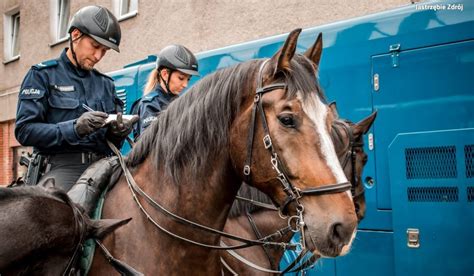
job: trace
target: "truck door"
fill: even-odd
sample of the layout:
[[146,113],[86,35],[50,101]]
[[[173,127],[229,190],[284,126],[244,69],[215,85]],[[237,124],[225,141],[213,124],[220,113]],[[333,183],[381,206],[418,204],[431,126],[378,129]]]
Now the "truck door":
[[403,50],[403,45],[391,45],[389,53],[372,57],[373,107],[379,111],[374,126],[374,135],[376,170],[374,178],[377,189],[377,208],[381,209],[392,210],[394,253],[394,264],[396,275],[471,275],[474,271],[472,264],[474,253],[471,236],[474,231],[473,170],[474,126],[474,40],[458,42],[415,49]]

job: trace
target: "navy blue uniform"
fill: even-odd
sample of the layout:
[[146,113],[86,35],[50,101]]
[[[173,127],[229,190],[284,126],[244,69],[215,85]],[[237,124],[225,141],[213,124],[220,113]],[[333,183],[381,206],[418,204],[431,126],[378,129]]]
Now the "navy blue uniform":
[[106,143],[106,127],[102,128],[84,137],[79,137],[75,129],[75,120],[88,111],[81,107],[83,103],[95,110],[111,114],[122,112],[123,104],[116,94],[113,79],[94,70],[89,71],[76,68],[67,57],[65,49],[59,58],[41,63],[33,66],[26,75],[20,88],[16,120],[15,135],[20,144],[27,146],[33,146],[35,150],[48,157],[51,170],[40,181],[45,181],[49,178],[54,178],[57,187],[67,190],[71,187],[90,163],[105,155],[113,153]]
[[140,118],[138,122],[134,126],[133,133],[135,140],[140,136],[143,132],[157,117],[161,111],[165,110],[171,101],[179,96],[173,94],[164,92],[160,85],[157,85],[156,89],[144,96],[133,104],[132,109],[133,114],[137,114]]
[[101,129],[87,136],[81,138],[77,134],[74,127],[75,120],[86,111],[82,106],[83,103],[97,111],[102,111],[109,114],[114,114],[122,110],[123,103],[117,98],[112,78],[95,71],[86,71],[77,68],[68,60],[65,49],[59,58],[32,66],[24,79],[20,89],[16,120],[15,135],[18,141],[24,146],[32,146],[38,151],[46,154],[72,152],[93,152],[105,155],[111,153],[105,138],[106,128]]

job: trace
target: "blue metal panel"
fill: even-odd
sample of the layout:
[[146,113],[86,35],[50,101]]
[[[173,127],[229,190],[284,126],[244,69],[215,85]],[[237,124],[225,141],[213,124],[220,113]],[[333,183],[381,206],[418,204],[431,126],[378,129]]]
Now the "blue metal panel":
[[[350,253],[346,256],[335,259],[327,259],[329,258],[320,259],[312,269],[307,271],[307,275],[329,276],[330,275],[354,275],[377,276],[382,275],[389,276],[394,275],[393,250],[393,232],[371,231],[359,230],[353,244],[353,248]],[[284,256],[280,264],[281,268],[287,267],[297,256],[297,252],[288,251]],[[300,240],[297,234],[292,241],[296,243]]]
[[388,146],[398,133],[407,132],[474,127],[474,78],[474,40],[412,50],[400,51],[398,59],[398,67],[393,66],[392,56],[390,54],[373,57],[373,74],[379,74],[379,90],[373,92],[373,107],[378,110],[378,115],[374,124],[375,132],[375,158],[377,162],[376,176],[378,205],[379,208],[390,209],[390,182],[388,176]]
[[[467,165],[473,157],[465,153],[468,145],[474,147],[474,128],[468,129],[425,132],[399,134],[389,148],[389,160],[393,215],[395,269],[396,275],[474,275],[474,249],[472,241],[472,233],[474,233],[474,202],[468,198],[468,190],[474,188],[474,179],[468,176],[467,170],[473,170]],[[419,229],[419,248],[409,248],[407,245],[407,228]]]

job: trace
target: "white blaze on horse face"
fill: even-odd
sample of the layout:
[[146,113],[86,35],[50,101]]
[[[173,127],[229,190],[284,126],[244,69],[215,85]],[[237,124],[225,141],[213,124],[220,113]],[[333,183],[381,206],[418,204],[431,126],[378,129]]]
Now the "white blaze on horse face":
[[[300,92],[298,92],[298,98],[301,102],[304,111],[313,122],[315,125],[316,131],[319,137],[321,146],[321,152],[328,165],[336,179],[337,183],[330,183],[332,184],[343,183],[348,181],[342,169],[338,158],[335,152],[334,146],[327,127],[326,120],[329,110],[326,105],[324,105],[316,94],[313,94],[308,97],[306,101],[303,101]],[[350,192],[351,191],[347,191],[348,196],[352,199]]]

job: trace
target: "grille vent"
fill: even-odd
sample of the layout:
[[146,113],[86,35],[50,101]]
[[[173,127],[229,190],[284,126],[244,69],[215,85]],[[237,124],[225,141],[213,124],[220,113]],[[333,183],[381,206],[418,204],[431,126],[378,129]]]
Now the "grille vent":
[[474,187],[470,186],[472,187],[467,187],[467,201],[470,202],[474,202]]
[[104,8],[100,8],[97,12],[93,18],[93,19],[99,27],[103,33],[104,32],[105,32],[107,28],[109,19],[106,11]]
[[451,178],[457,178],[456,150],[455,146],[442,146],[440,147],[410,148],[405,149],[406,167],[406,175],[407,179],[428,179]]
[[127,109],[127,102],[126,91],[125,89],[121,89],[116,91],[117,95],[119,98],[124,104],[124,111],[128,110]]
[[474,145],[466,145],[464,148],[465,159],[466,173],[466,178],[474,178]]
[[458,187],[408,187],[407,191],[408,201],[411,202],[458,202]]

